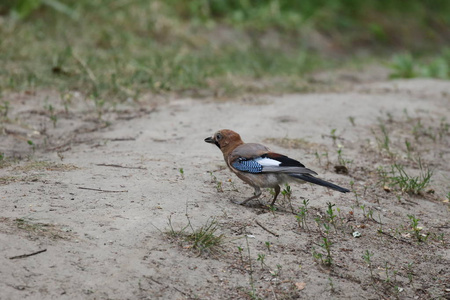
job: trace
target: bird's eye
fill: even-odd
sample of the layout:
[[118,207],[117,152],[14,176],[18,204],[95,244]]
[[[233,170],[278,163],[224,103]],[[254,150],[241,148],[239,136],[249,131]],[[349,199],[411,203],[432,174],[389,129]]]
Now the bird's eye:
[[216,140],[218,141],[222,139],[222,134],[221,133],[217,133],[216,136]]

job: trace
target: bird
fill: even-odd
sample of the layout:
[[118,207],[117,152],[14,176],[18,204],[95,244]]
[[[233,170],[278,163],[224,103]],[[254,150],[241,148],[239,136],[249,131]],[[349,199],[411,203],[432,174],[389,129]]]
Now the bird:
[[291,181],[308,182],[329,188],[344,193],[350,192],[350,190],[318,178],[314,176],[318,174],[314,171],[307,168],[300,162],[285,155],[273,152],[267,147],[258,143],[244,143],[239,134],[229,129],[223,129],[214,133],[212,136],[205,138],[204,142],[214,144],[222,151],[224,159],[229,169],[234,173],[242,180],[254,188],[254,195],[242,201],[235,203],[243,205],[254,199],[258,198],[262,195],[261,188],[273,188],[275,192],[274,197],[270,205],[273,207],[280,192],[280,184],[286,183]]

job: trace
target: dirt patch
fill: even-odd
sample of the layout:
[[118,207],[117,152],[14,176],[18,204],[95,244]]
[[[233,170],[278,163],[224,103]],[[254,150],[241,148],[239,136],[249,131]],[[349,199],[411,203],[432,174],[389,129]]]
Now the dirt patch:
[[[427,80],[399,81],[357,84],[341,93],[322,93],[246,99],[220,103],[206,100],[147,101],[97,110],[75,97],[66,110],[58,94],[10,95],[10,113],[1,125],[0,212],[0,288],[5,299],[45,298],[122,299],[128,298],[151,299],[214,299],[377,298],[424,299],[449,297],[450,268],[449,234],[450,150],[450,85],[447,81]],[[253,192],[226,169],[220,151],[202,140],[221,128],[234,129],[247,142],[263,142],[277,151],[299,160],[325,179],[351,189],[352,193],[343,195],[317,186],[293,184],[285,187],[275,208],[267,207],[272,191],[264,190],[261,200],[240,207],[229,200],[242,200]],[[346,174],[337,174],[335,166],[346,167]],[[15,259],[9,258],[44,250],[40,253]],[[426,174],[432,174],[425,183]]]

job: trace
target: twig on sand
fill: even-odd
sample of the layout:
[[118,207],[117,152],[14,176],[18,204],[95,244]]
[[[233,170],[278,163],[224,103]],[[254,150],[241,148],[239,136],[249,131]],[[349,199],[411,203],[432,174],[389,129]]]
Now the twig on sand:
[[102,163],[100,164],[96,164],[97,166],[114,167],[119,168],[136,169],[146,170],[148,168],[142,167],[129,167],[116,164],[106,164]]
[[47,249],[43,249],[29,254],[25,254],[11,257],[8,259],[19,259],[28,257],[42,253],[47,251]]
[[94,188],[82,187],[78,187],[78,189],[89,190],[103,192],[117,193],[124,192],[128,192],[128,190],[106,190]]
[[166,288],[172,288],[185,296],[189,295],[183,291],[172,285],[166,285],[157,280],[150,276],[144,276],[144,277],[149,279],[154,282],[160,285],[165,285]]
[[388,233],[381,230],[379,231],[378,232],[387,236],[398,241],[400,241],[404,243],[410,244],[411,246],[411,242],[408,241],[401,238],[398,238]]
[[271,231],[265,227],[255,219],[256,224],[258,225],[263,229],[269,233],[277,237],[279,237],[279,234],[275,233]]
[[133,137],[123,137],[121,138],[114,138],[108,139],[111,141],[134,141],[137,139]]

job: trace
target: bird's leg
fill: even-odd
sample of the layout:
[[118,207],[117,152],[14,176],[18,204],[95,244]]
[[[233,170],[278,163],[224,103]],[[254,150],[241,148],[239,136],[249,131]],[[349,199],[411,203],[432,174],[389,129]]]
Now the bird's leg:
[[254,187],[255,191],[253,196],[241,202],[234,202],[241,205],[243,205],[250,201],[251,200],[258,198],[262,193],[260,188],[258,187]]
[[270,206],[274,206],[274,204],[276,200],[278,195],[279,195],[280,191],[280,187],[278,184],[275,188],[275,195],[273,200]]

